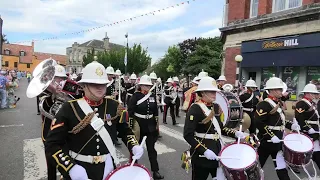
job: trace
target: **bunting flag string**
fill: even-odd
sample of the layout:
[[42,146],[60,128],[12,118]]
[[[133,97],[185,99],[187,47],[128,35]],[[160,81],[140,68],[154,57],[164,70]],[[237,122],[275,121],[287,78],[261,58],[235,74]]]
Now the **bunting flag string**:
[[[95,30],[100,29],[104,27],[109,27],[117,25],[123,23],[135,20],[135,19],[151,15],[153,16],[157,14],[167,10],[171,8],[180,7],[178,6],[184,5],[191,4],[189,3],[197,0],[189,0],[177,4],[156,10],[143,14],[137,16],[122,20],[107,24],[106,24],[92,28],[80,31],[70,33],[66,33],[60,36],[74,35],[81,34],[86,32],[90,32]],[[32,40],[24,41],[13,42],[12,44],[22,44],[34,42],[41,41],[53,40],[58,39],[58,35],[54,37],[47,38],[41,39],[36,39]]]

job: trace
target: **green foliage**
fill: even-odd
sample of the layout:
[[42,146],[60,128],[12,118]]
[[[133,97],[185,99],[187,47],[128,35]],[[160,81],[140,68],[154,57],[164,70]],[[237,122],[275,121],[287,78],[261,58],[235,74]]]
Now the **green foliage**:
[[[140,73],[144,71],[148,66],[150,66],[151,61],[151,57],[148,54],[147,50],[145,49],[140,45],[134,44],[134,46],[130,48],[129,49],[127,56],[127,74],[135,72],[136,73]],[[123,74],[125,71],[124,59],[126,50],[126,48],[122,48],[120,49],[113,49],[109,51],[101,52],[100,51],[97,55],[97,61],[107,67],[111,65],[115,70],[120,69]],[[94,49],[93,49],[86,54],[88,55],[83,57],[83,66],[84,66],[93,61],[94,57]]]
[[8,39],[7,39],[5,34],[2,34],[1,37],[1,41],[2,43],[6,43],[9,44],[9,43]]

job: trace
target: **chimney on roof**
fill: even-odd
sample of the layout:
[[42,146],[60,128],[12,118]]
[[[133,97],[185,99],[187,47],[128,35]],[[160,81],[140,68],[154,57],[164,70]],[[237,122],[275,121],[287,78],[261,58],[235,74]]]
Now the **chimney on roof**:
[[76,42],[74,42],[72,46],[73,47],[78,47],[79,44]]
[[109,44],[109,38],[107,34],[107,32],[105,32],[105,38],[103,38],[104,46],[105,50],[109,50],[110,49]]

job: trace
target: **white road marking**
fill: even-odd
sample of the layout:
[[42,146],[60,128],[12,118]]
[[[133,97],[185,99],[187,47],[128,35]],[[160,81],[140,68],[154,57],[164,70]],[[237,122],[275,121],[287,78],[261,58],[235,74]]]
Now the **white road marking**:
[[0,125],[0,128],[9,127],[20,127],[24,125],[22,124],[17,124],[19,125],[12,124],[14,125]]
[[184,124],[177,124],[177,126],[182,127],[184,127]]
[[[43,144],[41,138],[37,138],[35,139],[25,139],[23,143],[24,143],[23,149],[24,163],[24,180],[32,180],[45,179],[47,176],[47,168]],[[127,162],[129,159],[117,149],[116,148],[117,157],[119,158],[120,162]]]
[[[155,145],[155,149],[156,149],[158,155],[167,153],[176,152],[176,150],[168,147],[164,144],[157,141]],[[144,144],[144,148],[146,149],[146,144]]]

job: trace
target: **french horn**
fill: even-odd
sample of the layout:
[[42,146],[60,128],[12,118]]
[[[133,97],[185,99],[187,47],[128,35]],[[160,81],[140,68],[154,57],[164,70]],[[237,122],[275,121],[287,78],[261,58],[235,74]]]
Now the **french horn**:
[[231,92],[233,90],[233,86],[230,84],[224,84],[222,87],[224,91],[229,92]]

